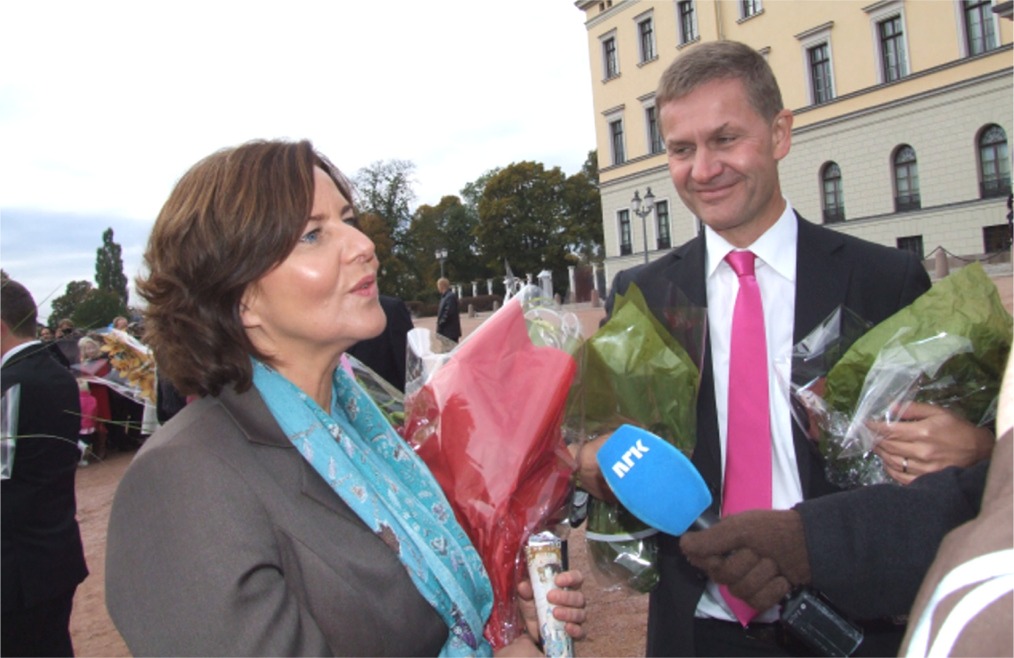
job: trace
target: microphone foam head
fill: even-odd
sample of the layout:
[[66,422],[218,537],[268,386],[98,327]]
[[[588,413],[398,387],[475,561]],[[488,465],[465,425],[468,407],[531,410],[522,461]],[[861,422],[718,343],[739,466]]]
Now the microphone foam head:
[[690,460],[671,444],[646,430],[629,425],[622,425],[603,444],[597,454],[598,463],[606,481],[624,507],[647,525],[672,535],[682,535],[711,504],[712,497],[703,479]]

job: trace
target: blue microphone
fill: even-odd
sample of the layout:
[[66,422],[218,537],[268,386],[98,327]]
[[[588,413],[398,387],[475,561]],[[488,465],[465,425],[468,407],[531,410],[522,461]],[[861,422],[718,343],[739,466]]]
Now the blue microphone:
[[597,460],[604,478],[622,505],[635,516],[648,525],[671,535],[681,535],[691,528],[706,529],[719,520],[709,508],[712,503],[712,496],[699,472],[686,456],[672,445],[651,432],[631,425],[622,425],[604,442],[597,454]]

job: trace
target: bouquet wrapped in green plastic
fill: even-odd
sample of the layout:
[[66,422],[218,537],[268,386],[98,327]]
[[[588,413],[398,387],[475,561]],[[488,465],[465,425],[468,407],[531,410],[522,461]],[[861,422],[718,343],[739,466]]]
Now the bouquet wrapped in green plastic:
[[[696,441],[696,405],[706,324],[706,309],[691,305],[677,288],[673,288],[664,309],[650,309],[640,290],[633,283],[624,295],[618,295],[610,319],[591,337],[584,342],[577,354],[579,371],[568,397],[565,424],[572,435],[590,437],[609,432],[625,422],[640,426],[665,439],[689,455]],[[655,531],[639,521],[620,506],[592,498],[589,503],[587,537],[589,554],[597,577],[611,587],[623,587],[639,592],[649,592],[657,583]]]
[[820,429],[816,436],[826,461],[828,479],[835,484],[847,488],[890,481],[873,449],[879,439],[867,426],[869,420],[895,421],[911,401],[930,403],[951,410],[973,423],[986,426],[995,418],[997,396],[1012,340],[1012,318],[1001,302],[995,286],[978,263],[973,263],[941,280],[911,304],[857,338],[828,372],[825,381],[813,381],[801,390],[793,390],[806,408],[806,420]]

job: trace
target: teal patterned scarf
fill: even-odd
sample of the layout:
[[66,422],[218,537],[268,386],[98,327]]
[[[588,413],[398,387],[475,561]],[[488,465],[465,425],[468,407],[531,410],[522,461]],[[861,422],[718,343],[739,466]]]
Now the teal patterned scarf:
[[492,649],[481,633],[492,609],[492,588],[479,556],[453,515],[452,508],[425,464],[391,427],[379,409],[354,380],[340,367],[335,370],[330,414],[278,372],[254,359],[254,384],[277,422],[304,458],[377,535],[393,531],[397,541],[397,554],[420,593],[440,615],[450,630],[440,656],[491,655]]

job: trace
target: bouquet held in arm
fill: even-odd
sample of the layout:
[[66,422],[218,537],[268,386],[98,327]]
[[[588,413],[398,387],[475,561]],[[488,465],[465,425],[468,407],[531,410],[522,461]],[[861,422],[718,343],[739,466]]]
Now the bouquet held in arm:
[[[661,298],[667,301],[659,308],[650,308],[638,286],[631,284],[624,295],[617,294],[612,316],[593,336],[583,343],[578,353],[580,371],[568,399],[566,422],[569,434],[583,440],[609,432],[625,423],[642,427],[671,443],[690,457],[696,441],[696,406],[706,325],[706,309],[692,305],[675,285]],[[609,587],[620,587],[639,592],[649,592],[658,583],[656,531],[638,520],[620,505],[592,498],[589,505],[586,535],[589,554],[597,577]]]
[[[808,370],[809,381],[793,378],[793,408],[796,418],[818,443],[825,459],[829,482],[847,488],[890,481],[879,458],[872,452],[880,437],[867,426],[869,421],[901,422],[906,406],[913,401],[933,404],[948,409],[976,425],[985,426],[994,421],[1001,378],[1011,345],[1012,319],[1000,301],[996,288],[978,263],[973,263],[941,280],[912,303],[855,339],[850,330],[842,331],[829,353],[841,356],[833,360],[820,357],[821,347],[815,336],[828,327],[822,326],[795,349],[793,370],[802,362],[830,365],[822,374],[819,366]],[[851,319],[838,325],[856,327],[857,320]]]
[[[558,347],[533,343],[529,329],[543,344],[548,339],[545,310],[530,309],[526,320],[526,309],[521,297],[513,298],[459,344],[434,350],[430,347],[438,338],[425,329],[414,329],[409,336],[409,380],[406,387],[404,436],[427,464],[450,501],[457,519],[478,551],[491,581],[495,600],[485,634],[495,649],[505,646],[525,630],[517,611],[516,585],[527,573],[523,549],[530,536],[553,526],[563,516],[572,487],[570,481],[575,465],[563,441],[562,422],[564,405],[577,367],[572,356]],[[572,335],[559,344],[577,341]]]

